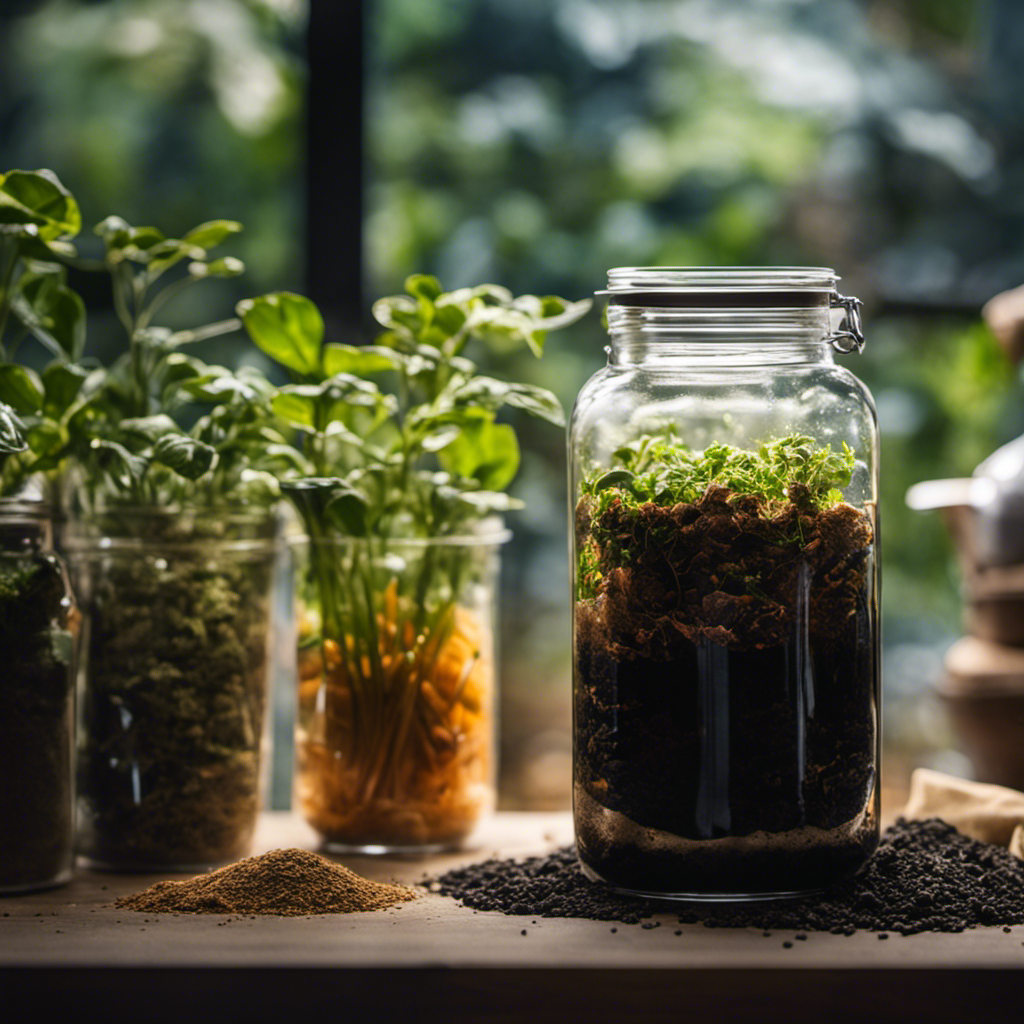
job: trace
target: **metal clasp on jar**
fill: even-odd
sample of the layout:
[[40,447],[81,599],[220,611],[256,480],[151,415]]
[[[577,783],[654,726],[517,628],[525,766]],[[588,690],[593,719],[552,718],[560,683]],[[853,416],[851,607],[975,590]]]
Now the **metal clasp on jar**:
[[865,341],[862,326],[861,310],[862,301],[855,297],[847,297],[835,292],[830,297],[830,308],[844,310],[844,314],[838,325],[838,329],[825,337],[839,353],[846,354],[862,351]]

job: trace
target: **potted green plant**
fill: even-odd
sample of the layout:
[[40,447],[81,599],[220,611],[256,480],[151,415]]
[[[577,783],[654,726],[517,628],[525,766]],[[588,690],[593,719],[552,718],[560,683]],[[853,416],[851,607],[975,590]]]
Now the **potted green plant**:
[[[84,374],[70,361],[79,357],[84,339],[84,312],[80,298],[68,287],[60,259],[72,251],[70,241],[78,232],[81,220],[75,199],[51,172],[13,170],[0,174],[0,651],[0,776],[9,781],[0,794],[0,817],[6,824],[0,835],[0,892],[22,891],[62,883],[70,878],[74,855],[73,604],[64,565],[53,550],[53,516],[46,498],[67,437],[66,421]],[[33,339],[54,357],[40,374],[15,360],[20,347]]]
[[492,284],[445,293],[435,278],[420,275],[406,281],[407,294],[378,300],[373,314],[385,329],[371,346],[323,345],[324,324],[314,304],[299,296],[279,292],[242,303],[238,311],[254,343],[288,370],[293,382],[276,390],[270,404],[281,427],[290,429],[299,470],[280,484],[301,519],[306,536],[296,544],[299,678],[296,794],[303,813],[331,849],[373,852],[450,848],[462,841],[493,802],[495,700],[494,589],[500,544],[508,537],[499,515],[520,505],[504,491],[517,472],[520,454],[514,426],[496,421],[499,410],[510,406],[562,426],[564,419],[558,400],[547,390],[488,377],[465,355],[468,345],[527,346],[539,357],[546,333],[576,321],[590,304],[512,294]]
[[208,365],[187,350],[190,344],[239,328],[234,318],[184,332],[154,324],[156,313],[171,297],[203,280],[242,273],[240,261],[209,254],[241,229],[232,221],[209,221],[177,239],[112,217],[98,225],[116,307],[127,334],[127,351],[111,368],[89,375],[68,424],[76,466],[65,492],[70,516],[66,539],[83,617],[79,774],[79,849],[94,865],[127,869],[198,869],[246,854],[256,821],[268,680],[271,590],[276,549],[274,449],[277,438],[269,422],[269,384],[256,372]]

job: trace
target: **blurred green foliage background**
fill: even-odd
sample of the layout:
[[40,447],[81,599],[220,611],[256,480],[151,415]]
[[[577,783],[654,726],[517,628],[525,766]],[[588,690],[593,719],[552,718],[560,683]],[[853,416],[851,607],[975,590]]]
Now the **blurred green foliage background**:
[[[634,264],[802,264],[834,266],[867,305],[868,349],[848,365],[875,390],[883,434],[884,614],[889,743],[896,758],[953,766],[942,719],[925,695],[959,623],[958,582],[938,519],[907,512],[902,495],[915,480],[966,474],[997,445],[1024,431],[1021,384],[979,318],[984,300],[1024,280],[1024,115],[1024,11],[1012,0],[465,0],[365,0],[366,305],[414,271],[437,273],[447,288],[493,280],[515,290],[581,297],[602,286],[607,267]],[[344,110],[328,124],[304,124],[304,30],[308,0],[10,0],[0,12],[0,166],[54,167],[96,222],[111,212],[176,233],[212,216],[238,218],[248,228],[236,248],[250,272],[239,285],[210,286],[202,307],[176,308],[178,319],[221,316],[241,294],[303,284],[303,206],[316,215],[317,197],[301,194],[305,132],[350,132]],[[568,796],[569,668],[564,463],[561,439],[533,422],[523,422],[524,466],[517,490],[527,501],[504,577],[505,798],[513,804],[558,805]],[[600,320],[595,314],[554,342],[542,363],[524,361],[507,371],[557,390],[566,405],[603,359]],[[90,339],[94,352],[109,343],[100,317]]]

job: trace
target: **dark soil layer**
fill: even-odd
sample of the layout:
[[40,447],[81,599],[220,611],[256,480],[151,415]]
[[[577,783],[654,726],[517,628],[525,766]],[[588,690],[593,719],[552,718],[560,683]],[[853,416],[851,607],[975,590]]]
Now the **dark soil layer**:
[[600,878],[626,888],[675,893],[774,893],[818,889],[858,870],[877,843],[876,797],[877,729],[877,637],[873,588],[873,532],[870,516],[843,503],[823,512],[791,501],[767,518],[756,501],[711,487],[697,504],[663,508],[651,504],[627,511],[615,503],[596,520],[578,516],[582,544],[597,543],[604,576],[596,597],[577,604],[575,718],[575,776],[578,846],[583,860]]
[[679,904],[629,898],[600,883],[589,882],[583,875],[571,846],[526,861],[491,860],[446,873],[438,881],[440,891],[474,909],[522,916],[566,917],[634,924],[657,913],[673,913],[682,924],[702,923],[708,927],[744,927],[772,930],[818,931],[846,934],[861,930],[907,934],[922,932],[957,932],[979,926],[1024,924],[1024,863],[1003,848],[972,840],[940,820],[899,821],[884,834],[877,852],[857,877],[840,884],[826,893],[797,900],[740,904],[687,904],[681,913]]
[[269,565],[215,564],[216,556],[191,555],[163,558],[142,553],[89,567],[87,593],[88,640],[79,779],[83,852],[100,864],[131,869],[158,865],[185,867],[224,863],[248,852],[258,808],[260,749],[266,694],[266,627]]
[[70,604],[61,567],[53,555],[23,552],[0,555],[0,780],[0,890],[28,888],[65,880],[70,875],[73,853],[73,714],[72,641],[67,629]]

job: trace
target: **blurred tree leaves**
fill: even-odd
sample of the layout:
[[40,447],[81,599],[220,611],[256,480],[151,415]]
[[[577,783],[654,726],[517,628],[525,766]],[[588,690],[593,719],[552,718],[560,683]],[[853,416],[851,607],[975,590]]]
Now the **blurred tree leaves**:
[[57,168],[95,220],[115,210],[133,223],[161,222],[176,231],[208,219],[212,213],[244,222],[250,230],[238,243],[239,253],[250,266],[252,287],[298,285],[301,262],[298,173],[301,157],[300,129],[302,66],[299,59],[304,3],[293,0],[147,0],[41,0],[17,18],[0,23],[0,121],[5,128],[1,149],[5,166],[50,166]]

